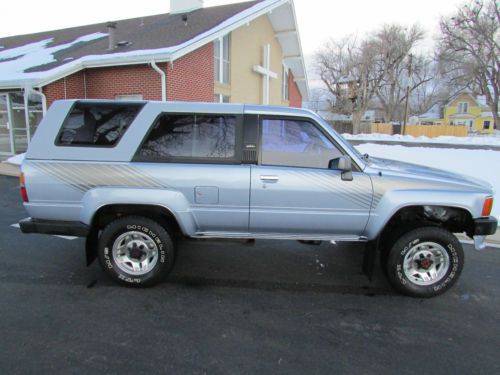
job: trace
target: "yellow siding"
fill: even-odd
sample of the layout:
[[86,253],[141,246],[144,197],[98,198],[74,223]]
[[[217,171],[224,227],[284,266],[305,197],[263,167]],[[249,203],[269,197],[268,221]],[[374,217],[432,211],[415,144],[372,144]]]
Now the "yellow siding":
[[[451,121],[455,121],[449,117],[459,113],[458,110],[459,103],[463,102],[467,102],[469,107],[467,114],[471,117],[466,119],[468,121],[473,121],[473,130],[483,133],[494,133],[493,124],[493,118],[489,117],[481,117],[481,112],[487,112],[490,110],[487,108],[481,108],[477,103],[470,95],[466,94],[460,94],[452,101],[445,107],[444,116],[445,123],[449,125]],[[490,121],[490,130],[483,129],[484,121]]]
[[282,85],[282,67],[283,55],[279,41],[275,38],[272,26],[267,16],[263,16],[256,19],[250,23],[237,29],[231,33],[230,60],[230,81],[229,85],[225,85],[215,82],[215,93],[230,96],[230,101],[234,103],[241,103],[262,104],[262,76],[252,70],[255,65],[262,65],[263,61],[263,45],[267,44],[271,44],[271,59],[270,66],[271,70],[277,74],[277,79],[270,79],[270,91],[269,100],[271,105],[284,105],[288,106],[288,101],[283,101],[281,89]]

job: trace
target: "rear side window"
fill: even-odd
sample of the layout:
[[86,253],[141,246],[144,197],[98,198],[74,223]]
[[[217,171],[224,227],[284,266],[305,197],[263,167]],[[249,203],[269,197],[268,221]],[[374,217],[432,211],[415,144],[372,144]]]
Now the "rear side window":
[[138,155],[140,160],[162,161],[217,160],[221,161],[235,159],[236,155],[236,140],[237,118],[233,115],[178,115],[164,114],[159,117],[139,150]]
[[103,147],[111,147],[116,145],[142,108],[142,103],[133,104],[113,103],[105,103],[101,104],[91,103],[76,103],[71,112],[65,120],[56,141],[56,145],[61,146],[80,146]]

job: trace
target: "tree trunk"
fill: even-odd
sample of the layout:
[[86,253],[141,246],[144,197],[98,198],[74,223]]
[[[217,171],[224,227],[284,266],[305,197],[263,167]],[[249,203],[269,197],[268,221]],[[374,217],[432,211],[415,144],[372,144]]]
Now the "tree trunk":
[[353,134],[358,134],[360,131],[361,124],[361,120],[363,115],[363,112],[362,112],[357,111],[353,113],[352,118],[353,130]]
[[497,130],[500,130],[500,115],[499,117],[498,112],[493,112],[493,117],[494,123],[493,128],[495,128],[495,125]]

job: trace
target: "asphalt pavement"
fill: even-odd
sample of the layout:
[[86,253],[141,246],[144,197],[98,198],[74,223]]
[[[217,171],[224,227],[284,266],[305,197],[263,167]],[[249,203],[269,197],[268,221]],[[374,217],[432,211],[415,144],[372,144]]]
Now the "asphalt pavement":
[[290,241],[256,241],[254,245],[241,242],[181,241],[173,276],[165,283],[151,289],[135,289],[118,286],[109,280],[96,263],[86,268],[83,239],[69,240],[53,236],[25,235],[11,225],[27,216],[21,205],[15,177],[0,177],[0,374],[367,374],[500,374],[500,250],[489,248],[480,253],[465,244],[466,264],[462,277],[454,288],[444,295],[428,300],[405,297],[394,293],[378,270],[370,283],[360,271],[363,246],[354,244],[312,246]]

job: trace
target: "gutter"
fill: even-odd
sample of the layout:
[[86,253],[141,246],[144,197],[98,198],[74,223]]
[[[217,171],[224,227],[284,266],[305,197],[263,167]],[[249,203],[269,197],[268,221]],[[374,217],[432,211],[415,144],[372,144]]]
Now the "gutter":
[[151,67],[158,73],[160,74],[161,80],[161,91],[162,101],[166,101],[167,100],[166,89],[166,76],[165,72],[160,69],[157,65],[154,59],[152,59],[150,63]]

